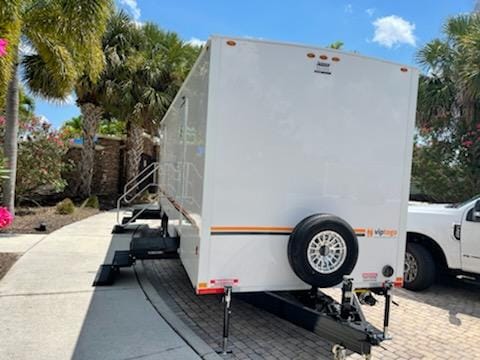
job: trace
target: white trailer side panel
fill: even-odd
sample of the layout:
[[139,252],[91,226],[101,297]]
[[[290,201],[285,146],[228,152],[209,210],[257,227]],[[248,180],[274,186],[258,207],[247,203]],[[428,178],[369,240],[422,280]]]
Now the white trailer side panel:
[[[396,270],[392,279],[403,277],[403,253],[405,245],[405,216],[407,207],[418,72],[412,68],[328,49],[237,39],[235,46],[227,45],[226,38],[214,37],[211,43],[211,65],[207,139],[207,175],[203,198],[206,214],[200,246],[200,271],[197,282],[212,288],[224,279],[235,280],[236,291],[288,290],[308,287],[292,272],[287,257],[288,232],[305,217],[317,213],[331,213],[344,219],[357,230],[359,242],[359,258],[353,273],[356,287],[376,287],[385,280],[382,274],[382,267],[389,264]],[[222,229],[239,230],[236,234],[222,234]],[[181,258],[189,273],[194,266]],[[270,236],[269,232],[285,233]],[[320,60],[322,54],[328,59]]]
[[177,232],[181,235],[181,240],[179,252],[183,264],[193,284],[197,284],[200,235],[202,227],[203,196],[205,156],[205,143],[207,115],[209,64],[209,52],[204,50],[197,61],[167,113],[162,121],[161,134],[163,144],[160,159],[160,187],[166,196],[161,199],[162,208],[166,211]]

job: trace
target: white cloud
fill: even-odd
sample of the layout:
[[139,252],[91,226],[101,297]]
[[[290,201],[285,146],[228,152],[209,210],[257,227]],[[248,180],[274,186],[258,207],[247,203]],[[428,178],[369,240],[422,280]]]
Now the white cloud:
[[206,43],[206,41],[193,37],[191,39],[187,41],[187,44],[189,44],[193,46],[198,46],[196,47],[204,46]]
[[376,11],[376,9],[374,8],[369,8],[365,10],[365,13],[370,17],[372,17]]
[[127,7],[132,16],[134,20],[134,22],[138,22],[138,19],[139,21],[141,15],[141,11],[136,0],[120,0],[120,4],[121,4]]
[[349,14],[353,13],[353,8],[352,4],[348,4],[346,5],[345,5],[344,9],[345,13],[349,13]]
[[411,23],[396,15],[388,16],[376,19],[373,23],[375,29],[373,41],[383,46],[390,48],[395,45],[406,44],[413,46],[416,46],[416,39],[414,35],[415,24]]

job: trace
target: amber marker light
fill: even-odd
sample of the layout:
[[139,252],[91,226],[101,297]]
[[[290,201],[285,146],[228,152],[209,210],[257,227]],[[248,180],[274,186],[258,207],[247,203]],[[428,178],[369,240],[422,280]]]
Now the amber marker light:
[[227,42],[226,40],[227,45],[231,46],[235,46],[236,44],[236,42],[232,40],[228,40]]
[[311,53],[307,53],[307,57],[310,58],[314,58],[315,56],[315,54],[310,52]]
[[327,60],[328,58],[328,56],[326,55],[320,55],[319,58],[323,60]]
[[337,62],[341,61],[340,60],[340,58],[338,57],[332,57],[332,61]]
[[406,72],[409,70],[407,68],[403,67],[400,69],[402,72]]

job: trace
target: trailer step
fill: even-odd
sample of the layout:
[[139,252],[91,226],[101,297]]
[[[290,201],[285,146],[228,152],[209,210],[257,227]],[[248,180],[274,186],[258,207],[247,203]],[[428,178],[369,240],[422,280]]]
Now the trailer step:
[[155,228],[151,228],[147,225],[123,226],[117,225],[117,232],[114,227],[113,233],[124,233],[128,231],[133,231],[132,237],[130,241],[129,250],[116,250],[111,264],[101,264],[92,286],[108,286],[113,284],[116,276],[119,272],[120,268],[132,266],[136,260],[155,259],[165,259],[178,258],[178,250],[180,242],[179,237],[171,237],[161,229]]
[[92,286],[109,286],[113,285],[116,273],[119,270],[115,269],[112,265],[108,265],[104,264],[100,265],[95,278]]
[[162,237],[160,230],[145,228],[134,234],[130,244],[130,255],[137,259],[153,259],[174,258],[178,257],[179,237]]
[[161,209],[149,208],[147,209],[142,211],[142,209],[133,209],[132,212],[132,217],[134,217],[138,214],[140,213],[136,219],[142,219],[157,220],[161,219]]
[[127,267],[131,266],[134,262],[134,260],[131,255],[129,250],[118,250],[120,251],[115,251],[114,257],[112,262],[112,266],[115,268]]

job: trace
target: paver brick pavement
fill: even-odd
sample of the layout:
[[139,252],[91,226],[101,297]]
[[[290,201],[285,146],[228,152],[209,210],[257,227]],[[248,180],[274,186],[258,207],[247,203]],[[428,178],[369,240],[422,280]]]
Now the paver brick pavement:
[[[419,294],[402,289],[396,289],[394,299],[400,305],[392,307],[390,331],[394,338],[390,341],[383,342],[381,347],[374,347],[372,354],[374,359],[400,360],[405,359],[480,359],[480,288],[451,281],[433,287]],[[316,335],[233,297],[232,309],[231,338],[232,359],[332,359],[331,350],[332,344]],[[206,342],[213,348],[218,348],[221,342],[223,311],[219,295],[196,296],[179,260],[162,260],[145,263],[147,272],[159,280],[161,291],[168,296],[167,302],[184,321]],[[374,325],[381,328],[383,323],[383,298],[377,296],[379,303],[373,307],[364,306],[363,310],[368,320]],[[341,291],[335,289],[327,289],[326,293],[338,299]],[[350,353],[347,359],[362,359],[360,355]]]

